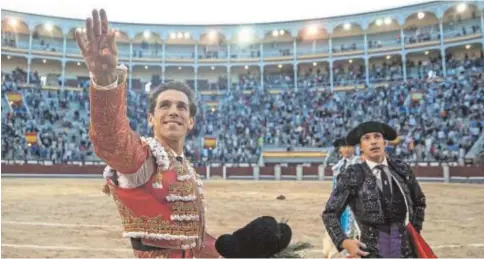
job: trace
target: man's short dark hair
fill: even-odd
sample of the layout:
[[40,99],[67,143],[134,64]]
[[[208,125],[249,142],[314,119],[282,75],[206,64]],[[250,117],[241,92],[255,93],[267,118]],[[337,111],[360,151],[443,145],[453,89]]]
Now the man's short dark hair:
[[195,95],[193,91],[189,86],[182,82],[178,81],[171,81],[160,86],[151,91],[149,95],[149,113],[154,114],[158,96],[163,92],[169,90],[174,90],[179,91],[183,93],[188,97],[189,105],[189,109],[190,117],[193,118],[197,115],[197,108],[196,99]]

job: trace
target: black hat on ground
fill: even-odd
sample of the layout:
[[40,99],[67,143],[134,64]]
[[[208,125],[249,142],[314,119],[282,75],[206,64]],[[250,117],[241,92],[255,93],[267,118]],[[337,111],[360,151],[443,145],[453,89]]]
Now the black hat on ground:
[[375,121],[369,121],[362,123],[353,129],[349,132],[346,138],[348,145],[356,145],[360,143],[360,138],[365,134],[373,132],[378,132],[382,134],[384,139],[391,141],[397,138],[397,134],[395,130],[390,126],[384,123],[379,122]]
[[287,248],[290,242],[292,235],[292,229],[285,223],[278,223],[273,217],[267,216],[263,216],[258,218],[257,218],[242,228],[237,230],[232,234],[225,234],[218,237],[215,243],[215,248],[220,255],[226,258],[266,258],[271,257]]

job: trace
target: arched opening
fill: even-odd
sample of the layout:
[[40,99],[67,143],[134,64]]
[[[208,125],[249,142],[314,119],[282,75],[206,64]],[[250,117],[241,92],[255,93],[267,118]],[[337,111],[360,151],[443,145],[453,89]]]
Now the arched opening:
[[274,57],[293,56],[293,38],[291,34],[288,30],[282,29],[274,29],[274,30],[266,32],[263,43],[264,57]]
[[24,22],[13,17],[8,17],[3,19],[1,24],[2,38],[2,47],[4,48],[8,47],[9,48],[15,48],[28,49],[29,45],[29,38],[30,32],[27,24]]
[[228,89],[227,72],[227,67],[223,66],[202,66],[204,67],[199,67],[198,72],[198,87],[199,91],[206,90],[224,91]]
[[405,45],[413,45],[417,47],[431,45],[440,43],[440,33],[439,22],[437,18],[434,13],[430,12],[426,12],[422,11],[413,14],[407,17],[403,26],[404,33],[405,37]]
[[62,65],[60,60],[48,59],[36,58],[31,59],[31,73],[37,73],[41,82],[43,86],[56,87],[60,87],[62,84],[62,80],[64,80],[62,77]]
[[195,57],[195,40],[190,32],[185,32],[180,31],[176,32],[170,32],[169,37],[166,41],[165,49],[166,53],[166,57],[170,62],[185,61],[192,61]]
[[75,87],[88,88],[89,86],[89,72],[85,63],[86,62],[82,62],[78,61],[79,62],[66,62],[65,72],[64,85],[68,87]]
[[332,34],[332,47],[333,55],[338,56],[340,53],[346,55],[362,54],[364,50],[364,32],[360,25],[355,23],[344,23],[346,24],[341,24],[335,27]]
[[198,56],[199,60],[202,59],[207,59],[211,60],[216,59],[225,59],[228,57],[227,40],[224,34],[216,30],[211,30],[202,34],[200,37],[198,44]]
[[326,60],[321,62],[306,62],[298,64],[298,89],[315,88],[329,88],[331,84],[330,79],[329,63]]
[[386,82],[401,81],[403,78],[403,67],[401,55],[387,55],[385,56],[379,56],[370,58],[369,63],[369,73],[370,77],[369,82],[377,84],[383,82],[388,83]]
[[21,84],[27,82],[27,78],[28,64],[26,58],[21,56],[14,56],[2,54],[1,58],[2,70],[2,74],[6,74],[8,77],[7,81],[11,81],[16,82]]
[[197,90],[195,89],[195,85],[194,68],[191,66],[167,66],[165,69],[165,82],[176,81],[180,81],[185,83],[189,86],[194,90]]
[[294,68],[292,64],[281,64],[275,65],[266,65],[264,68],[264,88],[269,89],[293,89],[295,85],[294,84]]
[[475,4],[468,3],[463,2],[461,3],[457,3],[453,6],[446,10],[443,17],[443,24],[444,38],[446,43],[464,40],[468,40],[481,37],[480,34],[482,30],[481,25],[480,17],[481,13]]
[[439,49],[428,49],[424,51],[414,52],[408,53],[406,57],[406,67],[407,79],[421,79],[428,78],[429,72],[431,71],[432,75],[438,76],[442,76],[442,60],[441,53]]
[[386,51],[398,50],[401,49],[401,26],[399,25],[397,20],[391,17],[382,17],[377,19],[376,19],[370,23],[367,32],[368,48],[369,52]]
[[329,49],[329,35],[326,29],[318,27],[318,26],[313,24],[306,27],[298,32],[297,41],[297,52],[298,57],[303,58],[323,58],[328,57]]
[[161,59],[162,55],[162,41],[160,36],[158,33],[147,30],[146,31],[136,34],[133,40],[133,58],[138,59],[148,58],[150,59],[157,58]]
[[251,61],[258,60],[262,54],[260,50],[260,45],[261,39],[257,35],[253,29],[248,27],[240,29],[232,38],[230,43],[231,45],[231,59],[236,59],[239,61]]
[[341,86],[351,86],[365,84],[366,80],[365,65],[365,61],[361,57],[357,59],[350,59],[340,60],[334,61],[333,66],[333,77],[334,83],[332,84],[336,87]]
[[261,78],[260,73],[261,75],[260,66],[251,66],[248,65],[244,66],[231,66],[231,88],[237,91],[250,90],[254,90],[261,87]]
[[460,75],[465,76],[469,76],[475,73],[480,73],[484,72],[484,55],[481,43],[475,43],[471,44],[465,44],[447,48],[446,51],[446,60],[447,76],[455,76]]
[[43,24],[37,25],[34,29],[32,36],[33,39],[32,44],[32,51],[49,52],[54,52],[60,55],[63,51],[63,38],[64,36],[60,27],[51,23],[47,23]]

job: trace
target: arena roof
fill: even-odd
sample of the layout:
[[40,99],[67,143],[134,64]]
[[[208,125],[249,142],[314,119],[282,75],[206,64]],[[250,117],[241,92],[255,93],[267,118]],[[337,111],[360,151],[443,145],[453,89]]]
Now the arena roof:
[[84,19],[89,16],[93,8],[105,8],[108,13],[108,18],[113,22],[134,23],[200,25],[205,24],[237,24],[262,23],[313,19],[358,14],[384,10],[434,1],[400,0],[368,0],[364,1],[354,0],[323,1],[319,0],[194,0],[157,1],[153,0],[141,0],[121,2],[124,0],[85,0],[71,1],[49,0],[16,0],[12,1],[2,1],[0,8],[20,12],[67,18]]

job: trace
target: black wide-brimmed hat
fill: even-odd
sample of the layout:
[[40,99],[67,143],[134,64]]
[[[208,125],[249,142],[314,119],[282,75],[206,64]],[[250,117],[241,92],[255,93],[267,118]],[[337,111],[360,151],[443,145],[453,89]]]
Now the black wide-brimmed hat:
[[397,138],[397,134],[395,130],[390,126],[384,123],[376,121],[368,121],[363,123],[362,123],[350,131],[347,135],[346,140],[349,145],[356,145],[360,143],[361,137],[365,134],[374,132],[378,132],[382,134],[384,139],[391,141]]
[[273,217],[267,216],[264,216],[257,218],[242,228],[239,229],[231,234],[225,234],[218,237],[215,243],[215,248],[220,255],[226,258],[267,258],[273,256],[288,247],[292,236],[292,229],[285,223],[278,223]]
[[333,142],[333,146],[336,148],[338,148],[344,146],[353,146],[349,144],[348,143],[346,139],[347,138],[339,138],[337,139]]

